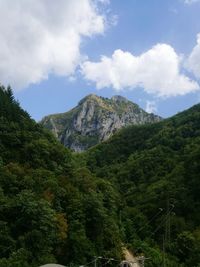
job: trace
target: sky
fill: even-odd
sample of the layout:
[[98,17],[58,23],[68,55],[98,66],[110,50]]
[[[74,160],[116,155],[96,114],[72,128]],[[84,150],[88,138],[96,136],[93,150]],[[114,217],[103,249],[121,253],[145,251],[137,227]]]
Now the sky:
[[92,93],[105,97],[110,97],[114,95],[121,95],[136,103],[148,112],[152,112],[166,118],[184,110],[200,102],[200,0],[70,0],[0,0],[0,14],[1,18],[0,31],[0,82],[6,86],[11,84],[16,98],[24,109],[37,121],[49,114],[65,112],[74,107],[85,96]]

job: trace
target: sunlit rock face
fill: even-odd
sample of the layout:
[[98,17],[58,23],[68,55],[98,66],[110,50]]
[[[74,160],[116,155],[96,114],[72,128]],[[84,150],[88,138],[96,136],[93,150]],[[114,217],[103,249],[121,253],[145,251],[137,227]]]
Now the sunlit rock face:
[[46,116],[42,119],[41,124],[52,132],[58,139],[61,143],[75,151],[80,152],[85,150],[92,146],[104,141],[111,137],[115,132],[123,127],[131,125],[138,125],[157,122],[161,120],[161,117],[153,114],[149,114],[134,103],[121,96],[114,96],[110,99],[101,97],[91,94],[81,100],[75,108],[65,113]]

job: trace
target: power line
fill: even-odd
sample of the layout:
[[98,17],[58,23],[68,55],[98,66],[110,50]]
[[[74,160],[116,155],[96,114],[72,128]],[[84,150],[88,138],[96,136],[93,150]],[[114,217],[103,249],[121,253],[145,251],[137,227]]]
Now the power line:
[[174,205],[172,204],[171,203],[171,208],[169,210],[166,214],[166,215],[156,229],[152,232],[151,236],[155,234],[155,233],[163,226],[164,222],[165,224],[168,219],[172,210],[174,209]]
[[159,208],[159,211],[150,218],[147,223],[140,228],[137,232],[138,233],[142,230],[154,220],[163,212],[163,209],[161,208]]

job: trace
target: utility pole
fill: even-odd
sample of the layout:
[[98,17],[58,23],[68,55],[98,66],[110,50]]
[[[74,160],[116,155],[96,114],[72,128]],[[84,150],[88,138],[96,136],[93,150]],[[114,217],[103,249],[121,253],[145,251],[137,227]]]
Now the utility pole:
[[97,266],[98,259],[102,259],[102,256],[97,256],[99,257],[95,256],[94,259],[94,267],[98,267]]
[[171,236],[171,217],[172,211],[174,208],[175,207],[174,204],[170,204],[169,198],[168,196],[167,202],[166,219],[164,228],[163,241],[163,267],[166,267],[166,259],[165,255],[166,251],[166,245],[168,249],[170,248]]
[[94,267],[97,267],[97,257],[95,257],[94,263]]
[[165,234],[165,241],[168,246],[170,242],[170,227],[171,229],[170,224],[171,208],[168,206],[170,206],[169,201],[169,197],[167,200],[167,204],[166,219]]
[[163,267],[166,267],[165,256],[165,235],[163,235]]
[[170,204],[168,199],[167,206],[166,220],[165,233],[165,241],[168,247],[170,247],[171,237],[171,215],[173,215],[173,212],[172,211],[174,208],[175,207],[174,204]]

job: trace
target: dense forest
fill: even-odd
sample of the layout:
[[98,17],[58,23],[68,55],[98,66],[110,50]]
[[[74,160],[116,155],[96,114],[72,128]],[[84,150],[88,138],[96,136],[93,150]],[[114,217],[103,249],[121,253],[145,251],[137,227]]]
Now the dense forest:
[[[93,260],[95,256],[111,257],[117,261],[122,259],[122,247],[126,247],[135,255],[143,255],[148,258],[144,265],[149,267],[168,266],[184,267],[188,266],[199,267],[200,259],[200,111],[200,105],[196,105],[190,109],[171,118],[155,124],[142,126],[132,126],[122,130],[107,141],[94,147],[83,153],[79,154],[73,153],[58,142],[53,135],[39,125],[22,109],[14,98],[10,87],[5,88],[1,85],[0,92],[0,267],[37,267],[45,263],[56,262],[65,265],[77,266],[86,264]],[[106,262],[98,262],[104,267]],[[113,267],[119,264],[115,261]]]
[[36,267],[42,264],[52,262],[58,262],[66,265],[70,263],[79,265],[91,261],[95,255],[100,255],[120,257],[121,248],[120,243],[120,236],[117,217],[117,209],[118,195],[109,181],[97,177],[86,168],[79,166],[73,158],[72,153],[61,145],[52,135],[30,119],[29,115],[21,109],[19,105],[14,99],[10,88],[6,89],[1,86],[0,91],[0,267]]
[[171,118],[153,125],[137,126],[126,128],[106,142],[89,150],[86,154],[86,163],[88,168],[97,176],[107,180],[117,187],[117,191],[120,195],[121,231],[123,242],[130,245],[136,254],[138,246],[147,255],[152,259],[146,266],[160,266],[165,260],[165,266],[200,266],[200,155],[200,105],[196,105],[190,109]]

